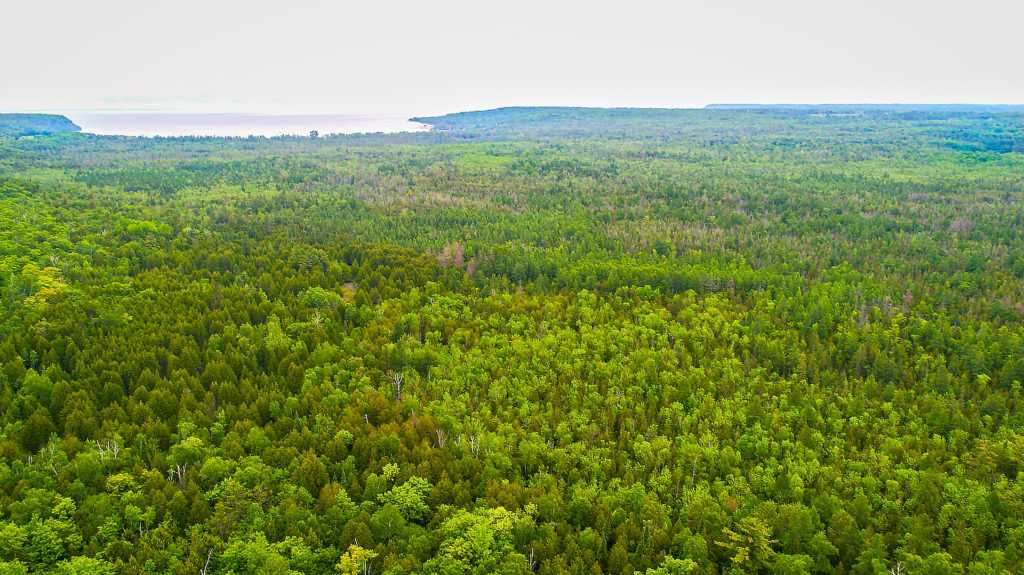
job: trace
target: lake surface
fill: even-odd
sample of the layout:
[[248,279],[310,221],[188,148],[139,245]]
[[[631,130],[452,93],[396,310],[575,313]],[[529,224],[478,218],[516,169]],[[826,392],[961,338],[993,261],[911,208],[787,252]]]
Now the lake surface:
[[114,112],[99,112],[77,113],[72,112],[64,114],[82,128],[83,132],[101,135],[145,136],[150,137],[210,136],[231,137],[296,135],[307,136],[315,129],[320,135],[384,132],[389,133],[425,131],[431,129],[427,125],[411,121],[403,117],[372,115],[283,115],[261,114]]

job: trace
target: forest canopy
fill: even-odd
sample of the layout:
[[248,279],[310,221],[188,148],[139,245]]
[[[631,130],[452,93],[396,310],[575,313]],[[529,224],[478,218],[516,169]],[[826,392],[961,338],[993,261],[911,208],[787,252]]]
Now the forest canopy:
[[1005,109],[834,111],[786,109],[630,110],[520,108],[419,119],[436,127],[429,133],[298,138],[132,138],[66,133],[27,138],[0,137],[0,507],[0,573],[181,574],[437,573],[783,574],[1004,574],[1024,571],[1024,114]]

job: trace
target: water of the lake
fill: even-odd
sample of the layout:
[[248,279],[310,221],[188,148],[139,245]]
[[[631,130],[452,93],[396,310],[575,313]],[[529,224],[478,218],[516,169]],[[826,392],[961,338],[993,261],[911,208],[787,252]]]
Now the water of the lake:
[[400,117],[369,115],[282,115],[260,114],[119,112],[100,112],[72,113],[65,115],[81,127],[83,132],[101,135],[145,136],[152,137],[208,136],[231,137],[265,136],[269,137],[287,135],[308,136],[311,131],[317,131],[319,135],[384,132],[388,133],[426,131],[431,127]]

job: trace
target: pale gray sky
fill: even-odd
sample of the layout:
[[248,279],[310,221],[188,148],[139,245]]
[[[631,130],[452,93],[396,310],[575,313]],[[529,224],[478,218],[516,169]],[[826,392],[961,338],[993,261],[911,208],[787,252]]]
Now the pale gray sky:
[[512,105],[548,105],[694,107],[715,102],[1024,103],[1024,0],[855,0],[581,1],[537,0],[229,1],[207,0],[2,0],[3,54],[0,58],[0,111],[96,109],[163,109],[224,112],[429,114]]

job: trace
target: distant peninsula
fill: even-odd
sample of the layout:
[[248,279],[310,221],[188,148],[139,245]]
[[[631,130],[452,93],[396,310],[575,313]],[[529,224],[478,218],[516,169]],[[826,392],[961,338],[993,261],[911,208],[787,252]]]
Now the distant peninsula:
[[[510,107],[410,119],[430,126],[435,134],[463,140],[578,139],[631,140],[637,138],[705,139],[712,142],[747,138],[752,131],[761,134],[783,134],[796,128],[814,130],[824,124],[860,130],[862,121],[896,122],[905,127],[926,131],[935,144],[961,150],[978,150],[1003,153],[1024,148],[1024,136],[1018,128],[1023,106],[1011,105],[939,104],[831,104],[809,105],[712,104],[702,108],[597,108],[573,107]],[[978,132],[974,122],[981,117],[993,119],[1000,127],[988,132]]]
[[81,128],[63,115],[49,114],[14,113],[4,114],[0,112],[0,137],[18,137],[49,134],[63,132],[79,132]]
[[911,103],[903,104],[898,103],[886,104],[844,104],[840,103],[828,104],[741,104],[718,103],[706,105],[704,109],[715,110],[764,110],[814,112],[921,112],[944,113],[1017,113],[1024,112],[1024,105],[1000,104],[915,104]]

